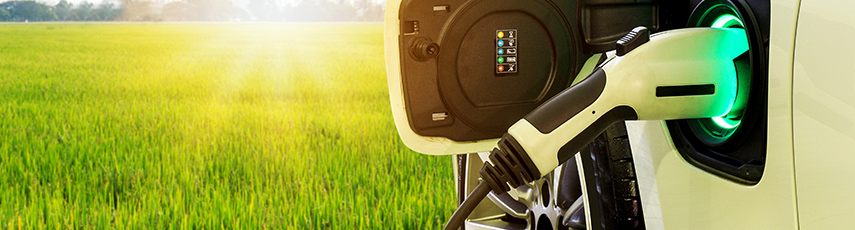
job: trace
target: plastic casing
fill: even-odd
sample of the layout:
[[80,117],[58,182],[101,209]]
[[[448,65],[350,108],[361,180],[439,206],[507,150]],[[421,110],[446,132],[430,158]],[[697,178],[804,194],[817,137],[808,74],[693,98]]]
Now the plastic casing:
[[[668,119],[710,117],[723,115],[729,110],[736,93],[736,75],[732,60],[749,49],[746,43],[732,42],[745,40],[745,33],[737,29],[687,28],[661,32],[650,36],[650,41],[621,57],[610,58],[601,68],[605,74],[605,80],[602,92],[591,104],[553,130],[540,130],[533,125],[528,116],[514,124],[508,131],[520,144],[543,175],[552,171],[561,162],[556,155],[566,142],[576,137],[591,124],[606,116],[610,110],[619,107],[632,108],[638,120],[663,120]],[[715,93],[708,95],[678,96],[657,96],[656,88],[661,86],[701,85],[704,84],[715,85]],[[565,91],[570,92],[586,86],[587,80]],[[563,114],[550,113],[558,120]],[[718,51],[711,47],[719,47]],[[690,57],[686,54],[695,54]]]
[[491,150],[496,144],[499,139],[492,139],[468,142],[458,142],[442,137],[431,137],[421,136],[417,134],[410,128],[405,106],[404,102],[403,89],[401,78],[401,69],[398,39],[399,34],[400,22],[397,14],[401,3],[401,0],[388,0],[385,11],[384,34],[384,47],[386,63],[386,70],[388,85],[390,93],[391,110],[397,127],[399,136],[407,147],[419,153],[435,155],[463,154]]
[[[400,136],[408,147],[418,152],[435,155],[458,154],[490,150],[508,127],[544,101],[565,88],[575,78],[567,78],[570,74],[579,73],[584,77],[590,72],[577,72],[591,54],[599,53],[612,49],[614,41],[639,24],[646,26],[654,32],[671,28],[683,28],[682,18],[688,16],[688,12],[674,10],[690,4],[662,0],[629,2],[620,0],[549,0],[528,2],[508,0],[494,1],[455,1],[387,0],[384,36],[391,107]],[[499,29],[506,24],[512,28],[519,28],[527,42],[520,42],[520,59],[536,61],[521,63],[520,67],[525,70],[507,77],[489,77],[483,72],[485,65],[470,63],[483,63],[484,57],[496,55],[481,48],[483,36],[484,28],[495,26]],[[402,42],[410,43],[419,38],[433,39],[441,46],[440,53],[462,52],[464,47],[480,47],[477,51],[467,50],[467,65],[456,65],[458,58],[440,54],[435,60],[418,61],[411,60],[407,51],[401,57]],[[450,14],[424,11],[433,4],[440,7],[449,3]],[[403,25],[422,29],[414,34],[400,34]],[[466,33],[459,32],[476,18],[478,26]],[[488,12],[492,12],[480,19],[467,12]],[[429,119],[434,115],[442,116],[445,111],[449,119]],[[667,15],[670,20],[656,20],[660,15]],[[622,17],[631,12],[635,17]],[[465,34],[463,38],[456,34]]]
[[[627,128],[636,165],[646,227],[652,229],[800,229],[800,218],[805,216],[797,207],[796,184],[796,167],[793,148],[793,63],[796,28],[800,2],[796,0],[772,0],[771,5],[771,21],[769,55],[768,136],[766,164],[764,175],[756,185],[743,185],[708,173],[689,164],[677,151],[663,121],[647,121],[627,122]],[[827,208],[823,213],[825,218],[845,213],[841,210],[829,212]],[[822,207],[848,207],[835,200],[833,205]],[[847,224],[840,223],[836,228],[846,228]],[[805,194],[799,191],[798,198],[802,199]],[[855,185],[855,181],[850,181],[849,185]]]

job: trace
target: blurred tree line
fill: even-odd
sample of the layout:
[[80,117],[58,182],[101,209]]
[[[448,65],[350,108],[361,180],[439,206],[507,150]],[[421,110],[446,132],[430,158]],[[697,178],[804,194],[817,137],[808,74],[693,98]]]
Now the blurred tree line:
[[45,3],[29,0],[13,0],[0,3],[0,21],[32,22],[39,21],[287,21],[296,22],[319,21],[323,22],[340,21],[383,21],[384,3],[373,0],[312,0],[290,1],[284,2],[280,0],[249,0],[247,5],[237,6],[232,0],[121,0],[116,4],[106,1],[96,5],[85,1],[75,5],[65,0],[61,0],[53,6]]

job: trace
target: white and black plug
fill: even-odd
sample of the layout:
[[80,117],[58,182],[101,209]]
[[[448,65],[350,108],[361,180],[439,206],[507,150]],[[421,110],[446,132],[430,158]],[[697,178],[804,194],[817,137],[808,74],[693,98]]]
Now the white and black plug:
[[543,176],[555,169],[561,162],[565,162],[612,124],[627,120],[662,120],[706,118],[723,116],[741,104],[737,99],[738,80],[734,59],[748,51],[746,35],[743,29],[701,28],[678,29],[650,35],[645,27],[638,27],[618,41],[616,50],[609,53],[610,57],[583,81],[561,92],[512,125],[490,154],[490,161],[480,170],[481,182],[460,206],[446,225],[445,229],[457,229],[480,201],[491,191],[498,195]]

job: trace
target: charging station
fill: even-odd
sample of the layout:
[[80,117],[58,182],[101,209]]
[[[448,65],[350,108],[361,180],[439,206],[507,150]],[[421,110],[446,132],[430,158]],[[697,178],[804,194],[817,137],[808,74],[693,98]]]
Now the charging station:
[[[667,130],[672,148],[687,162],[698,169],[734,184],[756,185],[763,176],[766,154],[766,122],[770,4],[768,0],[709,0],[703,1],[629,0],[546,0],[524,1],[497,0],[441,1],[403,0],[387,2],[385,31],[387,70],[393,113],[400,136],[408,147],[422,153],[436,155],[478,153],[458,156],[456,164],[460,200],[479,186],[479,168],[502,160],[486,153],[499,144],[500,148],[523,149],[525,140],[507,142],[504,137],[521,119],[530,121],[550,102],[552,107],[574,107],[586,103],[577,96],[554,106],[556,97],[570,88],[578,88],[598,70],[617,62],[623,40],[639,26],[644,26],[646,33],[662,37],[671,30],[694,27],[744,30],[745,52],[727,59],[735,70],[736,83],[731,86],[715,85],[715,92],[732,89],[735,98],[724,114],[700,118],[684,119],[673,115],[660,125],[662,130]],[[640,183],[628,137],[633,136],[622,121],[614,126],[605,125],[590,135],[576,150],[558,157],[554,166],[532,174],[536,178],[502,194],[485,194],[489,199],[480,202],[466,221],[467,228],[504,229],[645,229],[644,195],[639,187]],[[548,140],[529,149],[566,144]],[[668,88],[677,90],[704,91],[704,89],[681,87]],[[529,156],[534,165],[541,165],[537,156]],[[549,133],[533,122],[541,134]],[[645,115],[634,110],[637,119]],[[663,101],[655,106],[667,105],[669,101]],[[672,49],[663,44],[659,50]]]

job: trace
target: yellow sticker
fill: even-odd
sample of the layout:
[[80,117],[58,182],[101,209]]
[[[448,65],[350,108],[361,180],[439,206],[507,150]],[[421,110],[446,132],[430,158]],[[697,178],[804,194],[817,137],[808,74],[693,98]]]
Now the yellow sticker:
[[504,34],[501,30],[499,33],[498,31],[498,36],[499,38],[503,38],[504,36]]

